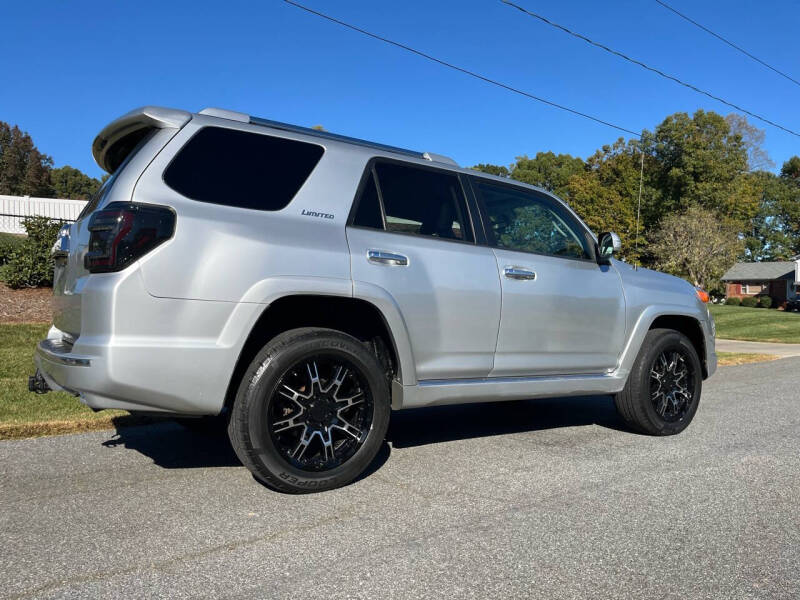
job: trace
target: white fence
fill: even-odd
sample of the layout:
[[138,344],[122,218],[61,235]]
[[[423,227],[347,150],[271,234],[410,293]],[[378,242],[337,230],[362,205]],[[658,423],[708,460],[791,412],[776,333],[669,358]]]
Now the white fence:
[[87,203],[85,200],[76,200],[10,196],[0,195],[0,232],[24,234],[25,230],[22,224],[22,219],[28,216],[43,216],[68,222],[74,221]]

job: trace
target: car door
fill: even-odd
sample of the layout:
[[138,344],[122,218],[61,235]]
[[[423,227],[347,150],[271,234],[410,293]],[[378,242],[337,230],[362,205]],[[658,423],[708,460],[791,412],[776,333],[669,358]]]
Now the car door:
[[367,166],[346,233],[351,254],[351,268],[355,296],[366,297],[378,290],[387,293],[399,309],[408,332],[418,380],[485,377],[492,369],[500,317],[500,287],[494,254],[489,247],[475,244],[476,236],[460,175],[453,172],[385,159],[375,159]]
[[600,266],[595,259],[594,243],[588,231],[563,204],[549,195],[532,190],[479,178],[472,178],[472,186],[478,198],[489,243],[494,249],[502,290],[501,322],[492,376],[527,376],[565,374],[603,373],[615,368],[625,339],[625,305],[621,279],[613,266]]

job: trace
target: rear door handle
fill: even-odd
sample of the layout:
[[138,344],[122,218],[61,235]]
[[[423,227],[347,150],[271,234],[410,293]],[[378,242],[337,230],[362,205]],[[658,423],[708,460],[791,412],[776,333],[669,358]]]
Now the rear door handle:
[[409,260],[407,256],[400,254],[378,250],[372,249],[367,252],[368,261],[379,264],[394,266],[406,266],[409,264]]
[[533,271],[518,267],[510,266],[506,266],[504,269],[504,274],[506,278],[520,280],[536,280],[536,273]]

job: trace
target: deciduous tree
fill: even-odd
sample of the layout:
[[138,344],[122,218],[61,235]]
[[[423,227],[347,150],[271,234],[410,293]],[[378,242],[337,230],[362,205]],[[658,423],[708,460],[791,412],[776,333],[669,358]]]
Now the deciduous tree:
[[721,276],[735,261],[742,250],[743,243],[739,238],[737,230],[724,222],[713,212],[698,206],[690,206],[685,213],[669,215],[664,218],[659,229],[652,234],[650,250],[655,258],[655,265],[660,269],[688,280],[695,285],[707,290],[717,286]]
[[529,158],[526,154],[517,158],[516,163],[512,166],[511,177],[516,180],[543,188],[554,193],[562,198],[568,196],[568,184],[571,177],[581,173],[586,169],[583,159],[566,154],[555,154],[551,152],[538,152],[534,158]]
[[88,176],[81,171],[70,166],[66,166],[52,169],[50,173],[50,180],[54,197],[72,199],[90,199],[99,188],[101,184],[100,180]]

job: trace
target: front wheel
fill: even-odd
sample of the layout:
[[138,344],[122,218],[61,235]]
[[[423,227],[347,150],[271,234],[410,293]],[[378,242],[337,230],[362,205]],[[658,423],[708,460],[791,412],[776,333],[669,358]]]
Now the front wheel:
[[388,426],[390,410],[389,390],[384,370],[375,356],[355,338],[335,330],[303,328],[281,334],[268,343],[253,360],[238,390],[228,429],[232,444],[239,458],[260,481],[278,490],[293,493],[327,490],[347,484],[360,475],[373,460],[383,442]]
[[674,330],[666,329],[653,329],[648,332],[630,374],[624,390],[615,396],[615,404],[624,421],[634,430],[651,435],[673,435],[681,432],[690,424],[698,408],[702,385],[702,367],[695,348],[686,336]]

